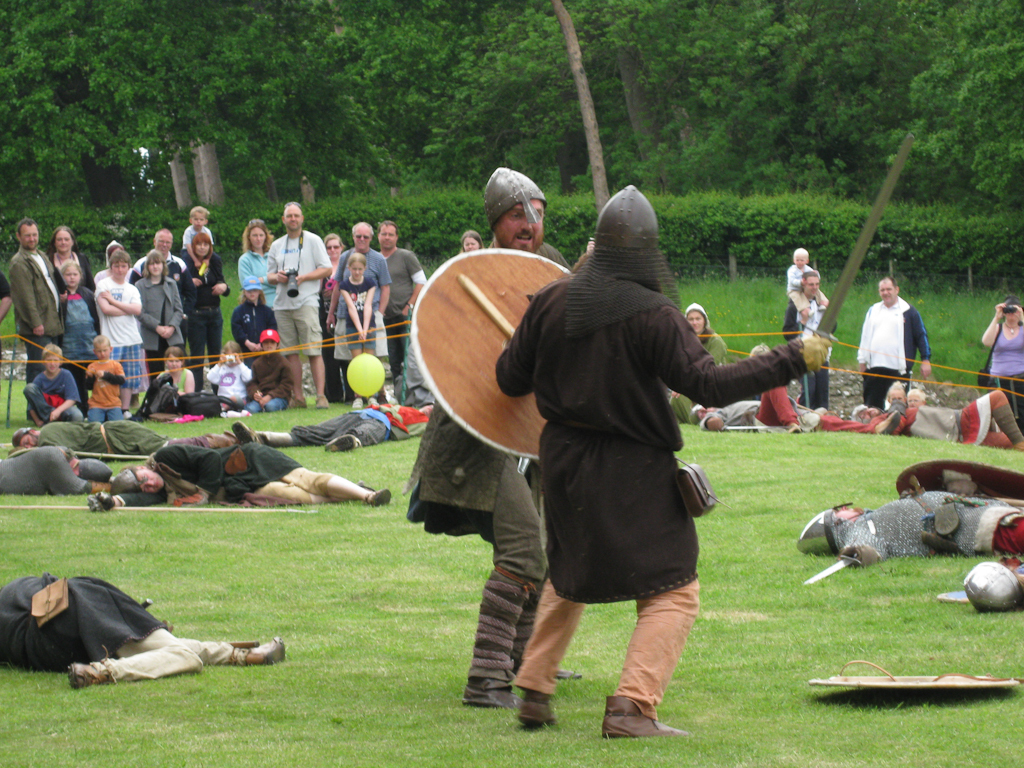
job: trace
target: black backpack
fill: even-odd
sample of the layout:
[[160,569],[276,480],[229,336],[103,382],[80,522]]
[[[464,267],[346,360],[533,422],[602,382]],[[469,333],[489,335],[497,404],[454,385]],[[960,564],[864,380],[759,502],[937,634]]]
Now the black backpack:
[[147,391],[142,403],[132,420],[142,421],[156,414],[166,413],[173,414],[179,414],[177,389],[171,380],[170,374],[164,373],[156,378]]
[[229,398],[206,392],[197,392],[178,395],[178,406],[181,413],[185,415],[203,416],[207,418],[219,417],[224,409],[236,409],[237,405]]

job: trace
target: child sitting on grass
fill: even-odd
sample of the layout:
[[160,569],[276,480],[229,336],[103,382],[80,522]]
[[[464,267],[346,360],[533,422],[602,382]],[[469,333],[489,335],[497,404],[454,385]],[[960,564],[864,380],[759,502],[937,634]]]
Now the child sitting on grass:
[[255,358],[252,367],[252,378],[248,385],[248,401],[244,409],[253,414],[263,411],[272,412],[286,409],[293,389],[293,381],[290,367],[286,359],[277,351],[280,344],[280,336],[276,330],[268,329],[262,332],[260,339],[261,346],[264,353]]
[[37,376],[34,382],[26,385],[24,392],[28,405],[27,415],[39,428],[47,423],[59,421],[80,422],[85,418],[77,406],[80,395],[77,384],[69,371],[61,367],[63,355],[61,348],[54,344],[47,344],[43,350],[44,371]]
[[179,346],[171,346],[166,350],[165,371],[170,374],[172,382],[180,394],[195,393],[195,379],[192,371],[184,367],[186,355],[184,349]]
[[240,345],[234,341],[230,341],[224,344],[219,361],[208,373],[207,380],[212,384],[218,386],[217,395],[229,398],[239,409],[246,403],[247,393],[247,385],[252,379],[252,370],[240,360],[242,351]]

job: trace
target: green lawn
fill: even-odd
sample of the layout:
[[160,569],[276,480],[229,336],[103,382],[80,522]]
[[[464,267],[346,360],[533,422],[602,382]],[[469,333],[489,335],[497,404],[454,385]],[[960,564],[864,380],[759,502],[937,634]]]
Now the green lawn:
[[[902,466],[939,457],[977,460],[1020,469],[1017,453],[910,439],[844,434],[775,435],[709,434],[687,427],[682,458],[703,463],[726,503],[699,522],[703,608],[659,715],[665,722],[693,731],[694,738],[604,742],[599,736],[604,696],[613,693],[633,616],[631,603],[590,607],[565,662],[585,679],[561,684],[555,703],[560,725],[534,734],[519,731],[510,712],[467,709],[458,703],[469,662],[480,590],[490,567],[489,547],[478,539],[430,536],[406,521],[402,489],[419,445],[414,439],[337,455],[310,448],[288,450],[308,466],[395,490],[392,506],[374,509],[353,503],[320,507],[317,514],[238,511],[92,514],[81,510],[22,510],[19,504],[82,503],[82,499],[2,498],[0,584],[26,574],[93,575],[108,579],[138,598],[153,598],[155,614],[174,623],[176,634],[204,639],[286,639],[288,662],[269,668],[212,668],[197,676],[72,691],[65,676],[0,668],[4,704],[0,727],[4,766],[477,766],[826,766],[1011,765],[1013,724],[1024,714],[1024,692],[913,696],[820,693],[806,680],[836,674],[847,660],[868,659],[899,675],[962,672],[1020,677],[1020,614],[978,614],[970,607],[939,604],[934,595],[956,588],[977,559],[892,560],[865,571],[845,570],[812,587],[801,583],[831,561],[800,555],[793,542],[815,512],[844,501],[873,507],[894,498],[893,481]],[[326,414],[311,410],[253,417],[251,425],[273,429],[317,421]],[[163,434],[200,434],[201,425],[163,426]]]

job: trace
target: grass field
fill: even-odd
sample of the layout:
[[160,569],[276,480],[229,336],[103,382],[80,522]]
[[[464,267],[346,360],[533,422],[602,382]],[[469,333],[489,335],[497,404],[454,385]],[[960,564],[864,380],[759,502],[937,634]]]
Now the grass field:
[[[905,696],[819,692],[806,680],[834,675],[847,660],[868,659],[899,675],[958,672],[1020,677],[1020,614],[978,614],[970,607],[939,604],[935,594],[956,588],[977,558],[895,559],[863,571],[845,570],[813,586],[801,584],[831,560],[800,555],[793,542],[815,512],[844,501],[873,507],[894,498],[893,482],[901,467],[923,460],[951,456],[1021,469],[1017,453],[910,439],[846,434],[772,435],[708,434],[686,426],[681,457],[704,464],[727,506],[700,521],[702,610],[659,714],[665,722],[693,731],[691,740],[602,741],[599,736],[604,696],[613,693],[632,620],[630,604],[592,606],[565,661],[585,678],[561,684],[555,703],[560,724],[541,733],[522,733],[509,712],[473,710],[460,705],[482,583],[490,569],[489,547],[478,539],[431,536],[406,521],[402,488],[418,448],[415,440],[333,455],[313,448],[287,450],[306,465],[396,491],[391,507],[372,509],[355,503],[323,506],[314,514],[243,511],[91,514],[79,508],[26,511],[21,504],[81,504],[81,499],[2,497],[0,584],[26,574],[95,575],[111,581],[138,598],[153,598],[155,614],[172,622],[178,635],[206,639],[265,639],[280,633],[289,647],[287,663],[269,668],[211,668],[196,676],[72,691],[65,676],[0,668],[5,705],[0,727],[4,766],[439,766],[681,766],[1007,766],[1017,762],[1007,737],[1024,712],[1024,693]],[[272,429],[320,420],[325,413],[309,410],[252,417],[252,425]],[[165,435],[200,434],[203,424],[164,426]]]

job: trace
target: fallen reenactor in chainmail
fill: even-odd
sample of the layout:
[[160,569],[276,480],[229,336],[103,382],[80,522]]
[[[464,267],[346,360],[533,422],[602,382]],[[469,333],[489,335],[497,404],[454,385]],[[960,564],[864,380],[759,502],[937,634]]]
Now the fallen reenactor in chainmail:
[[873,510],[843,504],[819,513],[805,527],[797,543],[798,549],[806,554],[829,554],[847,558],[855,565],[869,565],[893,557],[944,555],[1024,554],[1024,475],[979,463],[939,460],[915,465],[903,471],[895,484],[902,497]]
[[90,576],[59,579],[47,572],[40,577],[25,577],[14,580],[0,590],[0,662],[35,671],[67,671],[71,687],[77,689],[93,685],[142,680],[199,672],[207,665],[253,666],[274,664],[285,660],[285,647],[280,637],[262,646],[255,643],[204,642],[174,637],[169,625],[149,614],[144,606],[108,582]]
[[23,495],[74,495],[96,493],[110,490],[111,470],[105,463],[94,459],[78,459],[72,452],[60,447],[44,447],[0,461],[0,494]]

